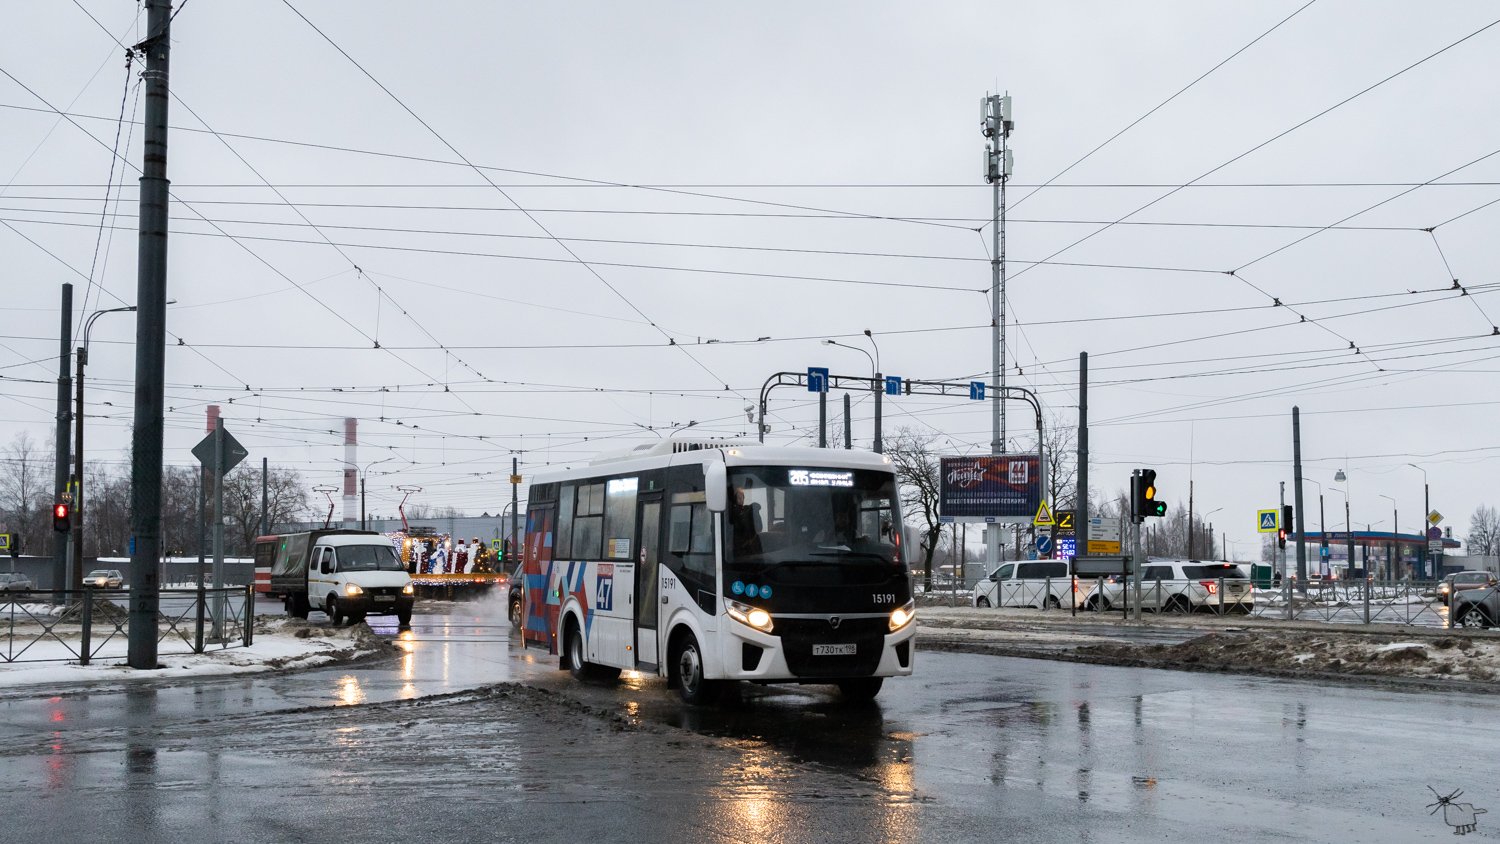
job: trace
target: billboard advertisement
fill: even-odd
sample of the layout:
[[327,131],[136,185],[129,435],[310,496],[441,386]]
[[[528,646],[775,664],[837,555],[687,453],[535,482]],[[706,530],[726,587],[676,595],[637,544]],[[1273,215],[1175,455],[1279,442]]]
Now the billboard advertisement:
[[1030,524],[1042,501],[1043,480],[1040,456],[1034,453],[941,458],[940,515],[944,521],[1021,523]]

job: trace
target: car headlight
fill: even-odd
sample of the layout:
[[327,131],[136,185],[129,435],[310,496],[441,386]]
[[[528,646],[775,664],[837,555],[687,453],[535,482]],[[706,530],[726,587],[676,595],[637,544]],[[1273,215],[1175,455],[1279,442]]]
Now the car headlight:
[[102,577],[96,579],[96,585],[103,586],[107,584],[107,579]]
[[403,594],[409,595],[414,594],[414,585],[408,582],[403,588]]
[[773,622],[769,613],[763,609],[754,607],[734,601],[730,601],[727,612],[735,620],[764,632],[771,632],[773,628]]
[[353,596],[362,594],[364,590],[360,587],[354,584],[348,584],[345,591],[348,596]]
[[904,606],[893,611],[891,614],[889,622],[889,628],[892,633],[901,629],[911,622],[915,615],[915,604],[913,599]]

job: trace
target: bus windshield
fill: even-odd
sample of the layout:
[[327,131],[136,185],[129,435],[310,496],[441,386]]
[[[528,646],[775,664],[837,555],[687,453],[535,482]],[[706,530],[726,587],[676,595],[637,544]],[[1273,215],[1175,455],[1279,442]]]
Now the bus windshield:
[[880,471],[789,467],[734,467],[730,474],[731,489],[725,520],[725,561],[741,571],[756,571],[787,562],[899,564],[899,518],[894,474]]

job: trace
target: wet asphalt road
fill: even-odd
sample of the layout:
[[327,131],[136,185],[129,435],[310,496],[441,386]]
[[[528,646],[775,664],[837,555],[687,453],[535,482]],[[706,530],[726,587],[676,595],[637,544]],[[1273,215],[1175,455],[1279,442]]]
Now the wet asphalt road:
[[[1428,784],[1497,813],[1480,816],[1478,841],[1499,835],[1500,755],[1500,702],[1491,698],[959,654],[920,653],[915,677],[889,682],[875,705],[849,708],[823,687],[749,687],[718,710],[685,710],[659,681],[628,677],[616,686],[580,686],[538,651],[518,652],[503,620],[421,615],[401,640],[408,654],[381,664],[53,697],[19,696],[0,700],[0,786],[8,797],[0,841],[637,841],[642,840],[771,841],[1391,841],[1449,840],[1452,830],[1428,812]],[[616,731],[554,698],[518,703],[464,692],[502,680],[522,681],[598,708],[625,711],[648,729]]]

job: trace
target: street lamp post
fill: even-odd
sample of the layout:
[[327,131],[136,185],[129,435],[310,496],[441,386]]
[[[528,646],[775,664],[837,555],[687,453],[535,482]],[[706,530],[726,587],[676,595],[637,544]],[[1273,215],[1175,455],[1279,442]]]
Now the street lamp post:
[[881,439],[881,407],[883,391],[883,382],[878,361],[878,347],[874,344],[873,336],[869,330],[865,330],[865,334],[871,341],[877,353],[873,356],[861,348],[840,343],[831,339],[825,339],[821,341],[823,345],[837,346],[859,352],[869,358],[872,368],[872,383],[875,406],[873,449],[876,453],[881,453],[883,449]]
[[385,462],[398,459],[398,456],[393,456],[368,463],[360,473],[360,520],[361,530],[367,530],[365,484],[368,470],[375,465]]
[[1386,498],[1392,502],[1393,510],[1393,553],[1388,554],[1386,570],[1387,581],[1393,581],[1397,579],[1397,569],[1399,568],[1401,559],[1399,529],[1399,516],[1396,499],[1391,496],[1380,494],[1380,497]]
[[1347,550],[1346,577],[1352,578],[1354,567],[1354,542],[1352,531],[1349,496],[1347,490],[1347,474],[1341,469],[1336,471],[1335,482],[1346,483],[1346,488],[1338,491],[1345,497],[1346,513],[1346,534]]
[[1308,482],[1312,483],[1319,487],[1319,517],[1320,549],[1319,553],[1320,559],[1319,563],[1320,575],[1322,566],[1325,562],[1326,552],[1325,550],[1328,546],[1325,525],[1324,494],[1323,489],[1320,483],[1310,478],[1303,478]]
[[[1212,544],[1214,531],[1213,530],[1212,523],[1207,521],[1210,516],[1225,509],[1221,507],[1199,517],[1207,524],[1208,530],[1208,541],[1207,556],[1212,559]],[[1189,536],[1192,537],[1193,526],[1191,521],[1188,526],[1189,530]]]
[[[1407,466],[1417,469],[1422,472],[1424,479],[1424,499],[1423,518],[1422,523],[1425,523],[1426,515],[1431,513],[1430,498],[1430,488],[1428,482],[1427,471],[1423,468],[1412,463],[1408,463]],[[1419,555],[1419,561],[1426,559],[1431,559],[1430,551],[1423,555]],[[1431,578],[1435,580],[1437,571],[1436,566],[1434,561]],[[1428,573],[1424,570],[1421,574],[1425,576]]]
[[76,393],[74,475],[75,498],[73,504],[72,554],[70,560],[71,570],[68,574],[68,589],[82,589],[84,548],[82,539],[83,521],[84,436],[84,372],[87,361],[90,333],[94,321],[104,314],[137,311],[135,305],[94,311],[86,320],[81,345],[76,348]]

